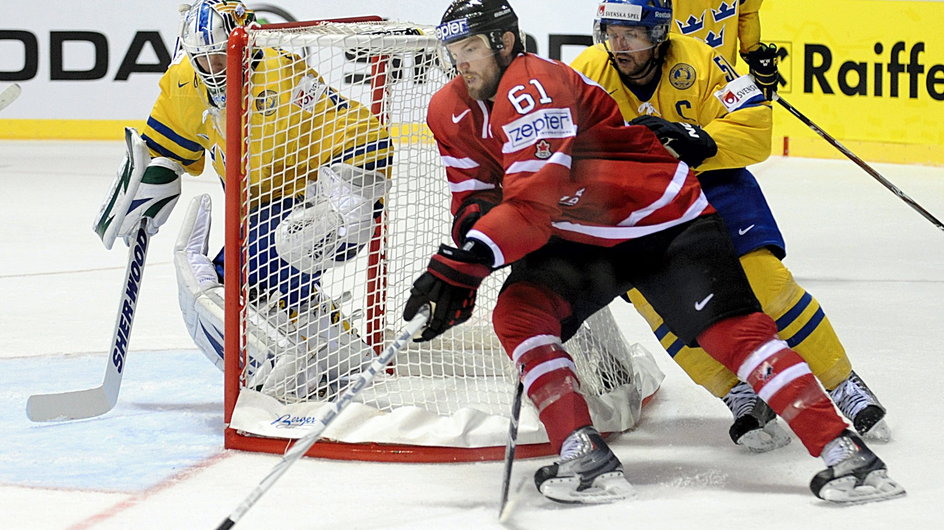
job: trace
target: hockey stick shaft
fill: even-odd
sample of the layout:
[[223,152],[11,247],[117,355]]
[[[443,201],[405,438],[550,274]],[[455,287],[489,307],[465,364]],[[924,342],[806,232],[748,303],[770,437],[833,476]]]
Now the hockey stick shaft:
[[295,442],[268,474],[231,514],[218,526],[216,530],[227,530],[237,523],[244,515],[273,484],[321,438],[323,432],[333,421],[352,401],[359,393],[371,383],[377,373],[384,371],[395,356],[420,329],[425,325],[429,318],[429,310],[425,307],[413,319],[408,322],[398,336],[358,377],[341,395],[337,400],[329,404],[329,410],[307,434]]
[[6,107],[10,104],[19,96],[21,92],[21,86],[15,83],[0,91],[0,111]]
[[944,230],[944,224],[900,189],[889,181],[868,164],[823,130],[788,102],[778,96],[777,100],[783,107],[825,140],[892,192],[940,230]]
[[149,242],[149,236],[146,230],[147,220],[143,220],[129,249],[128,259],[120,301],[103,382],[100,386],[84,390],[49,394],[39,394],[30,396],[27,402],[27,415],[29,419],[36,422],[83,419],[101,415],[112,409],[116,403],[122,379],[129,343]]
[[504,521],[508,515],[507,511],[511,478],[516,449],[516,445],[520,414],[524,389],[523,380],[519,371],[515,395],[513,401],[507,442],[504,463],[501,497],[499,513],[499,521]]

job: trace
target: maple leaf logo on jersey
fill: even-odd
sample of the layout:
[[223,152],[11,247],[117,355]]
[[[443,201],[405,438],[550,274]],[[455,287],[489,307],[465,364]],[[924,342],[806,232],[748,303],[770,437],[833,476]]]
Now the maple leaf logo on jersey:
[[535,155],[538,159],[545,160],[551,157],[552,155],[549,142],[545,140],[540,140],[536,145],[536,150]]

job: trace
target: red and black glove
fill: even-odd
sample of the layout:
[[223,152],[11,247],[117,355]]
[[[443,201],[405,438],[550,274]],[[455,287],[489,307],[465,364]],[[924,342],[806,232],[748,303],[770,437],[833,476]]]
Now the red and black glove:
[[459,249],[441,245],[438,253],[431,258],[426,270],[414,283],[403,313],[403,318],[408,321],[414,317],[423,305],[431,305],[431,316],[417,342],[428,341],[438,336],[450,328],[467,321],[472,315],[476,296],[476,291],[484,278],[490,273],[491,269],[482,253]]
[[705,160],[717,154],[717,146],[715,142],[707,132],[699,126],[682,122],[672,122],[656,116],[648,115],[642,115],[630,121],[629,125],[642,125],[652,130],[663,145],[675,156],[694,169]]
[[779,85],[786,85],[785,81],[778,71],[778,48],[774,43],[765,44],[761,43],[759,47],[745,54],[741,54],[742,59],[748,64],[750,73],[753,77],[755,83],[761,90],[767,100],[772,101]]
[[466,199],[462,204],[454,216],[452,228],[452,236],[453,240],[457,245],[462,246],[466,235],[478,219],[484,215],[496,205],[501,202],[501,190],[497,189],[477,192]]

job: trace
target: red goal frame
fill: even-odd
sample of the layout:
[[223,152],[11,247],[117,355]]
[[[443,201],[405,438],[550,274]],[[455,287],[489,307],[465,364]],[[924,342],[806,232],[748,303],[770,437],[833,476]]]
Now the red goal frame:
[[[243,28],[237,28],[230,36],[228,44],[227,115],[226,133],[228,140],[226,150],[226,215],[224,260],[227,265],[224,272],[225,306],[224,360],[225,370],[224,397],[224,448],[282,454],[297,440],[270,438],[246,434],[229,427],[240,389],[239,364],[245,353],[241,349],[239,340],[245,324],[240,318],[246,302],[239,287],[244,280],[242,267],[231,265],[244,263],[241,250],[243,239],[239,220],[248,213],[243,210],[241,197],[246,193],[243,163],[232,163],[242,160],[245,153],[245,141],[231,141],[245,138],[246,126],[242,119],[245,110],[242,64],[249,36]],[[320,439],[306,452],[306,456],[345,460],[389,462],[461,462],[502,460],[505,452],[505,446],[473,448],[422,446],[373,443],[343,443]],[[385,300],[386,274],[383,256],[383,223],[381,219],[376,236],[371,240],[370,253],[381,257],[368,268],[369,308],[379,308],[368,314],[366,336],[368,343],[379,353],[383,347],[383,323]],[[386,123],[382,107],[386,64],[378,58],[372,63],[374,102],[371,111]],[[262,29],[297,28],[314,26],[329,22],[371,22],[385,20],[377,15],[336,19],[263,25]],[[545,456],[555,453],[549,443],[520,445],[516,453],[518,459]]]

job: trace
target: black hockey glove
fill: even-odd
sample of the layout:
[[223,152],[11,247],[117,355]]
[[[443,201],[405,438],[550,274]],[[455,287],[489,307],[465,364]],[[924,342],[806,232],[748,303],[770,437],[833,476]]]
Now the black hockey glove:
[[681,122],[671,122],[657,116],[645,115],[631,120],[629,125],[642,125],[652,130],[665,147],[675,156],[693,168],[701,164],[704,160],[713,156],[717,153],[717,145],[707,132],[699,126]]
[[415,339],[416,343],[431,340],[449,329],[468,320],[473,312],[477,289],[485,277],[491,272],[491,268],[484,263],[480,254],[447,246],[441,245],[438,253],[431,257],[427,270],[414,283],[403,313],[404,320],[411,320],[417,313],[421,307],[427,304],[431,305],[431,315],[420,337]]
[[766,44],[761,43],[759,47],[741,56],[749,67],[749,72],[753,76],[755,84],[760,88],[767,100],[772,101],[777,91],[779,85],[786,85],[785,81],[778,71],[778,49],[776,45],[772,43]]
[[487,190],[478,192],[468,197],[462,204],[454,216],[452,228],[452,237],[454,242],[460,246],[464,243],[465,236],[479,218],[484,215],[496,205],[501,202],[501,189]]

